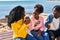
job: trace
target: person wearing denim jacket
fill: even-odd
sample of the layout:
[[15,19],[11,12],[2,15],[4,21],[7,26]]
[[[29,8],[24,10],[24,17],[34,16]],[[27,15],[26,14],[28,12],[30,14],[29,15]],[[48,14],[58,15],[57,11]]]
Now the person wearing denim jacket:
[[[49,33],[50,40],[55,40],[55,38],[59,37],[60,36],[60,33],[59,32],[60,32],[60,5],[57,5],[53,8],[53,14],[49,15],[48,18],[46,19],[45,25],[48,29],[47,31]],[[54,17],[55,19],[59,19],[59,22],[57,23],[58,27],[56,26],[56,29],[53,28],[53,26],[51,27],[51,26],[53,24],[52,22],[54,21]],[[56,24],[54,24],[55,26]],[[56,21],[54,22],[55,23]],[[58,24],[59,23],[59,25]],[[52,23],[52,24],[51,23]],[[49,24],[49,25],[48,24]],[[51,28],[51,29],[50,29]]]

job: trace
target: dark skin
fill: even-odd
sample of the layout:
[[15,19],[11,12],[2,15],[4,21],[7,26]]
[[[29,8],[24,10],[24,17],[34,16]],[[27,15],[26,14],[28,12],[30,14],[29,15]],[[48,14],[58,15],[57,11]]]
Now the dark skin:
[[29,19],[31,18],[26,18],[25,22],[24,20],[25,24],[29,24],[31,20]]
[[36,11],[33,13],[36,20],[40,19],[39,18],[39,15]]
[[[40,19],[39,18],[39,13],[35,11],[33,12],[35,13],[33,13],[36,20]],[[38,32],[38,36],[40,36],[42,31],[40,29]],[[38,25],[38,23],[35,23],[34,27]]]
[[23,21],[25,24],[29,24],[30,23],[30,19],[29,18],[24,20],[25,14],[25,11],[23,11],[23,14],[21,18],[23,19]]
[[[54,9],[53,12],[54,16],[56,19],[60,17],[60,12],[59,12]],[[49,29],[51,24],[50,25],[50,22],[47,26]]]
[[[38,12],[34,11],[33,14],[35,19],[38,20],[39,19],[39,15]],[[38,23],[35,23],[34,27],[37,26]]]
[[54,10],[53,12],[54,16],[56,19],[59,18],[60,14],[58,11]]

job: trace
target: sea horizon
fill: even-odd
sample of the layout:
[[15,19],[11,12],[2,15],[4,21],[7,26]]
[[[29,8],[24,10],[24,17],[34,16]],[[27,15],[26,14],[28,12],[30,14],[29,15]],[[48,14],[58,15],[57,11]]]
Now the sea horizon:
[[8,15],[11,10],[15,7],[19,5],[23,6],[25,9],[26,13],[33,13],[34,7],[36,4],[42,4],[44,8],[44,12],[43,13],[51,14],[52,12],[52,10],[53,6],[58,5],[60,5],[60,2],[50,2],[39,0],[41,1],[0,1],[0,18],[2,18],[6,15]]

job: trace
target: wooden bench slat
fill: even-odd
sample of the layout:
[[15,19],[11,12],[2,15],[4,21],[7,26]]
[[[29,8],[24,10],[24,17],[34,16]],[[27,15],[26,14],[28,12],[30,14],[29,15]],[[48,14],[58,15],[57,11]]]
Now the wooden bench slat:
[[12,31],[10,32],[6,32],[0,33],[0,40],[13,40],[13,32]]

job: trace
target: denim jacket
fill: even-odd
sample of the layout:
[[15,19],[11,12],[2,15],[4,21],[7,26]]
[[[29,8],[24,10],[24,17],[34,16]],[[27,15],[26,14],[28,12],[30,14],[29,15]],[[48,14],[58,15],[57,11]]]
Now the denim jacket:
[[[54,15],[52,13],[51,16],[50,14],[46,20],[45,25],[47,28],[47,24],[52,22],[52,21],[54,17]],[[60,29],[60,23],[59,24],[59,31]],[[58,20],[60,21],[60,19]]]

